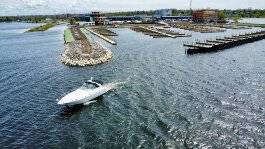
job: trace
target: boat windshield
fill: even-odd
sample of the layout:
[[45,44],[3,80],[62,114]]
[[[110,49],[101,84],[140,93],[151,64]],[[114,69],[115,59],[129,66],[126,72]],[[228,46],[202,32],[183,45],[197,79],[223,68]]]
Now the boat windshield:
[[88,89],[93,89],[98,88],[94,85],[89,83],[84,83],[80,89],[85,89],[83,90]]

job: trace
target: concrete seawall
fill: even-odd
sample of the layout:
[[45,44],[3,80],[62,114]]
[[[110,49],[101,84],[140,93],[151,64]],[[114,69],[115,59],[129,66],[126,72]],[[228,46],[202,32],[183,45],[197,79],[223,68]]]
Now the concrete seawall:
[[114,41],[109,39],[98,33],[97,33],[90,29],[87,28],[85,29],[97,36],[108,42],[113,45],[117,45],[118,44]]

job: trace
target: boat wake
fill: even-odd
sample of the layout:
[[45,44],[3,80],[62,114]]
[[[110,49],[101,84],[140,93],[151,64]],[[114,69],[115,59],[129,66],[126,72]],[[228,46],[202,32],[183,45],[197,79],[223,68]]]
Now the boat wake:
[[104,86],[107,86],[110,90],[114,89],[117,89],[121,87],[129,82],[131,77],[127,77],[127,78],[119,80],[109,83]]
[[[110,91],[116,89],[120,89],[123,85],[127,84],[130,80],[130,77],[127,78],[118,80],[117,80],[113,82],[103,85],[106,86]],[[97,102],[99,100],[96,99],[94,100],[93,100],[82,105],[87,106],[89,105]]]

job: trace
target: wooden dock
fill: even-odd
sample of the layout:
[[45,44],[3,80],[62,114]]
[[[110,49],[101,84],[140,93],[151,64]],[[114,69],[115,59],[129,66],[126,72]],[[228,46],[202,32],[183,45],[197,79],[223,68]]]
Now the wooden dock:
[[189,37],[192,35],[190,34],[186,34],[173,31],[160,28],[156,27],[149,27],[140,26],[136,27],[132,27],[131,29],[137,32],[142,32],[143,34],[151,36],[155,38],[161,38],[168,37],[172,38],[183,37]]
[[225,29],[221,29],[213,28],[209,26],[205,26],[204,24],[193,24],[183,23],[177,24],[175,23],[171,23],[170,26],[172,27],[186,30],[191,31],[203,33],[212,33],[223,32],[227,31]]
[[258,32],[248,33],[246,34],[228,37],[226,37],[214,40],[207,40],[204,42],[199,41],[194,43],[184,43],[183,46],[188,47],[186,50],[187,55],[188,54],[203,53],[210,52],[227,49],[230,48],[245,44],[265,39],[265,31],[260,31]]
[[150,31],[153,32],[160,34],[167,37],[176,38],[176,36],[165,33],[158,31],[154,29],[147,28],[142,26],[139,26],[139,27]]

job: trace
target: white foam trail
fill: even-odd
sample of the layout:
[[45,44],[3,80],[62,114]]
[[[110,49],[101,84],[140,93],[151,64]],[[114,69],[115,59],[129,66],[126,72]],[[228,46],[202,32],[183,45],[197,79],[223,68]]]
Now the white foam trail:
[[[108,87],[110,91],[111,90],[117,88],[122,85],[127,83],[128,81],[129,83],[130,78],[129,77],[127,78],[122,80],[111,82],[113,83],[109,83],[105,85],[104,86]],[[89,102],[82,104],[85,106],[87,106],[93,103],[97,102],[97,100],[92,100],[94,101],[89,101]]]
[[85,106],[89,105],[93,103],[97,102],[97,100],[92,100],[94,101],[89,101],[89,102],[82,104]]
[[106,84],[105,86],[106,86],[111,89],[114,89],[129,82],[130,78],[129,76],[128,78],[121,80],[115,81],[111,83]]

